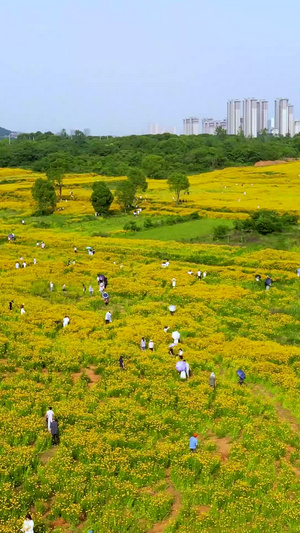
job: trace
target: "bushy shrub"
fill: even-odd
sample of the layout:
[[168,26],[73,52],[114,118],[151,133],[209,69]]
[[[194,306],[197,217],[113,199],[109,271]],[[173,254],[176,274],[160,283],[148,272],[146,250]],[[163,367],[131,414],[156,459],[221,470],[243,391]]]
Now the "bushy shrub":
[[216,240],[220,240],[225,239],[228,235],[230,231],[230,228],[227,226],[223,224],[221,224],[213,228],[213,239]]
[[243,231],[250,231],[254,230],[263,235],[274,233],[280,233],[291,226],[298,224],[298,215],[290,213],[292,214],[287,213],[281,216],[280,214],[275,211],[267,210],[260,210],[252,213],[250,218],[243,221],[237,220],[234,226],[236,230]]

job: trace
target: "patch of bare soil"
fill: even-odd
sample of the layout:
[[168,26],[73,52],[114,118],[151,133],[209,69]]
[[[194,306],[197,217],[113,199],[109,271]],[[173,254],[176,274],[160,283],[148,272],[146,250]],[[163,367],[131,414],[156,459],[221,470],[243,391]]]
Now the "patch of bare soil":
[[91,367],[83,369],[79,372],[73,373],[72,376],[73,383],[76,383],[84,373],[88,377],[90,381],[88,384],[89,389],[90,388],[99,381],[100,377],[100,376],[95,373],[95,371],[96,367],[92,366]]
[[210,511],[210,507],[206,505],[203,505],[199,507],[197,511],[197,514],[200,515],[207,513]]
[[150,533],[163,533],[165,529],[171,522],[171,521],[176,519],[180,511],[182,506],[181,497],[181,493],[175,489],[170,476],[170,471],[168,470],[166,474],[166,481],[168,485],[167,491],[173,496],[173,502],[169,516],[164,520],[155,524],[149,532]]
[[294,161],[298,160],[294,158],[287,158],[286,160],[282,160],[266,161],[259,161],[253,166],[258,167],[262,167],[276,165],[288,163]]
[[40,454],[40,460],[42,464],[42,465],[46,465],[55,454],[57,450],[57,447],[53,446],[53,447]]

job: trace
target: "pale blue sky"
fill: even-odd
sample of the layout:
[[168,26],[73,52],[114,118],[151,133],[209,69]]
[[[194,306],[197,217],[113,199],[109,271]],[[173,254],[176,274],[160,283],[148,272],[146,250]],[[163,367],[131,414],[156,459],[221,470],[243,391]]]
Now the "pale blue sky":
[[288,97],[295,106],[296,115],[300,120],[300,30],[300,5],[299,0],[167,0],[15,0],[11,2],[1,2],[0,15],[1,54],[0,59],[1,84],[0,115],[0,126],[22,131],[73,129],[90,128],[93,134],[109,134],[118,135],[147,132],[149,123],[156,122],[166,127],[176,126],[181,130],[182,118],[192,116],[222,118],[226,116],[226,101],[230,98],[253,96],[270,100],[270,116],[273,115],[273,99],[279,96]]

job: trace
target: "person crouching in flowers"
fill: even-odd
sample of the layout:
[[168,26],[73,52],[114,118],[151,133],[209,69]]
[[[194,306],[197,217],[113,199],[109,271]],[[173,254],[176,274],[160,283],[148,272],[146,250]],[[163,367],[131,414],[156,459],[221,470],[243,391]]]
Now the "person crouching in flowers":
[[34,533],[34,523],[30,514],[28,512],[23,523],[23,528],[20,530],[24,533]]
[[197,437],[198,437],[197,433],[194,433],[193,436],[191,436],[189,440],[189,444],[190,452],[194,453],[196,450],[198,445],[198,441]]

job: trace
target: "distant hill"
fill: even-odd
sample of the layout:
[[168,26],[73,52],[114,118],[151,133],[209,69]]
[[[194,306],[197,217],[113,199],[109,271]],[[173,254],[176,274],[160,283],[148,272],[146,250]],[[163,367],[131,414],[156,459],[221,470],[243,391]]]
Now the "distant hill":
[[1,127],[0,128],[0,138],[7,137],[11,132],[12,131]]

